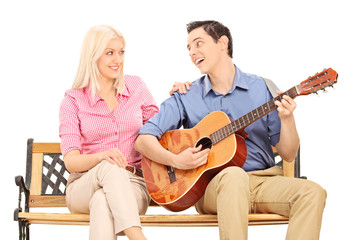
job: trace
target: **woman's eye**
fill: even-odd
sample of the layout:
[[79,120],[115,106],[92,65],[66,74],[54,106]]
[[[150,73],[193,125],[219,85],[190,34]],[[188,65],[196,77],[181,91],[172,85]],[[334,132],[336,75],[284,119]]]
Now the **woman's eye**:
[[119,52],[121,53],[119,54],[124,54],[126,52],[123,50]]
[[105,54],[109,55],[113,55],[113,53],[114,52],[110,51]]

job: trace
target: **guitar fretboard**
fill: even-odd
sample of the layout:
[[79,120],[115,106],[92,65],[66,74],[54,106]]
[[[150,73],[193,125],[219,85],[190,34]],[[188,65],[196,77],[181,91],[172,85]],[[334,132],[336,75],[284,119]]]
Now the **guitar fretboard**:
[[213,145],[219,142],[230,135],[246,127],[252,123],[266,115],[277,108],[274,101],[280,101],[283,95],[287,95],[293,98],[299,95],[297,91],[296,86],[287,91],[269,101],[241,117],[218,130],[211,134],[210,138]]

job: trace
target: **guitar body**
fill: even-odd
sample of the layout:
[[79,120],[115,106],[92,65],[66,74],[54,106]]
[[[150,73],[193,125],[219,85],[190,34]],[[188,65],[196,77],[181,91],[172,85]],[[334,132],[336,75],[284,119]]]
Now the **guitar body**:
[[[203,195],[207,185],[214,176],[223,169],[229,166],[237,166],[242,167],[246,159],[246,148],[245,141],[246,133],[242,131],[243,132],[232,134],[216,144],[212,146],[206,164],[195,169],[187,170],[181,170],[162,165],[145,157],[142,160],[142,165],[143,173],[148,190],[151,197],[156,203],[172,211],[182,211],[194,205]],[[230,120],[226,114],[220,111],[216,111],[208,115],[197,124],[194,128],[188,129],[181,129],[166,132],[159,141],[164,148],[176,154],[181,152],[190,147],[194,147],[200,138],[210,136],[212,133],[230,123]],[[173,170],[172,177],[168,174]]]

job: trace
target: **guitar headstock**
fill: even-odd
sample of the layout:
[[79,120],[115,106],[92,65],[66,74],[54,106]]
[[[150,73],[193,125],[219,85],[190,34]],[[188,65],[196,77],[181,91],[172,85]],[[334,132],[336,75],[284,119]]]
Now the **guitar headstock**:
[[337,72],[330,68],[326,69],[325,69],[321,72],[311,77],[310,77],[296,86],[299,95],[307,95],[311,93],[315,93],[320,90],[324,90],[327,87],[331,86],[336,83],[337,83],[337,79],[338,75]]

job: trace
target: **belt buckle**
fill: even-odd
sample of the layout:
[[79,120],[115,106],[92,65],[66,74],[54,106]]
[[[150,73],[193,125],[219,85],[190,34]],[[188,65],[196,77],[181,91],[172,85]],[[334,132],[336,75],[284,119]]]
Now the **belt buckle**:
[[136,175],[136,167],[131,165],[133,168],[133,174]]

